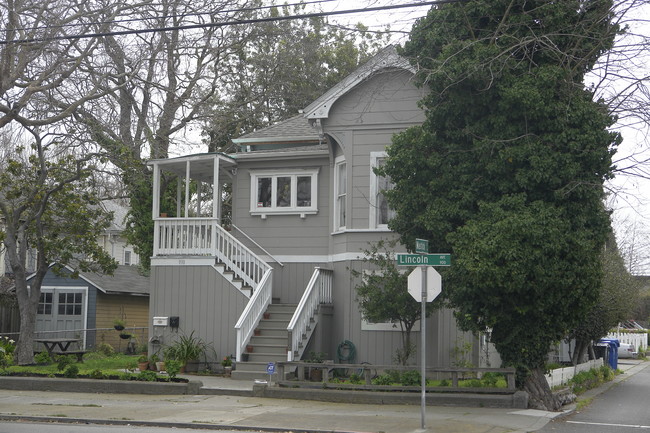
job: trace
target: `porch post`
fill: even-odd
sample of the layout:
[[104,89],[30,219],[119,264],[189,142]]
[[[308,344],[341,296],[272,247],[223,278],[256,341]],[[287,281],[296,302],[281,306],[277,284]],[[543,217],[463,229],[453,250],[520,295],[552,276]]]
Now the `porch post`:
[[184,211],[184,218],[188,218],[189,216],[189,212],[190,190],[190,162],[188,159],[186,162],[185,186],[185,190]]
[[181,201],[182,197],[181,192],[181,182],[182,182],[180,177],[177,177],[177,202],[176,213],[176,217],[181,217]]
[[160,168],[158,163],[154,162],[153,167],[153,192],[152,190],[153,198],[152,215],[152,219],[156,220],[160,215]]
[[219,225],[222,222],[220,221],[221,215],[221,186],[219,180],[219,157],[220,156],[216,155],[213,161],[213,202],[212,217],[217,219]]

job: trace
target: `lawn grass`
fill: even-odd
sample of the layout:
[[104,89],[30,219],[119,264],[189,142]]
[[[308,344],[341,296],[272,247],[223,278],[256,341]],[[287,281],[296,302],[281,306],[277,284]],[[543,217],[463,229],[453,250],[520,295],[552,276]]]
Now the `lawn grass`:
[[[75,364],[79,367],[79,373],[82,375],[89,374],[94,371],[99,370],[108,375],[122,373],[125,369],[133,367],[137,363],[138,355],[133,355],[115,354],[107,356],[98,352],[89,352],[83,358],[84,362]],[[7,373],[25,373],[42,374],[47,375],[60,373],[57,362],[46,365],[33,365],[21,366],[15,365],[7,368]]]

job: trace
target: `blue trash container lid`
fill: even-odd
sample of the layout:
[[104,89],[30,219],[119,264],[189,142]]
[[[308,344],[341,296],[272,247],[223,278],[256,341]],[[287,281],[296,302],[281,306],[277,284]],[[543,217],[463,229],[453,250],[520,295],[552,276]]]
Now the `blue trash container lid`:
[[608,344],[613,347],[620,347],[620,341],[617,339],[600,339],[599,342]]

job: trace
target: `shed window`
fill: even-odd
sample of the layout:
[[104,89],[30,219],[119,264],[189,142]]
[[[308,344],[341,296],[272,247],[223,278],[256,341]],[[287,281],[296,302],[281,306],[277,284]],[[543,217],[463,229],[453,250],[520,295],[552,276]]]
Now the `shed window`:
[[52,293],[41,293],[40,295],[38,307],[37,314],[50,315],[52,314],[52,308],[53,300]]
[[251,195],[252,199],[251,206],[251,213],[255,215],[278,214],[312,214],[317,212],[317,181],[318,169],[300,170],[294,172],[276,171],[261,171],[251,172]]
[[58,303],[58,315],[81,315],[82,309],[82,293],[60,293]]

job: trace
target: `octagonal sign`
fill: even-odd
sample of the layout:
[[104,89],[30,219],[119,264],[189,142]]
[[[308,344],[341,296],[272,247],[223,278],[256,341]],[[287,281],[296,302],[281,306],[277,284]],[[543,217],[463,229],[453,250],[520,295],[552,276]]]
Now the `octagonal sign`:
[[[420,266],[421,267],[415,267],[408,277],[408,292],[416,301],[421,302],[422,300],[422,290],[424,275],[424,267]],[[426,274],[427,276],[426,294],[427,302],[431,302],[440,295],[442,286],[441,281],[441,276],[432,266],[428,266]]]

